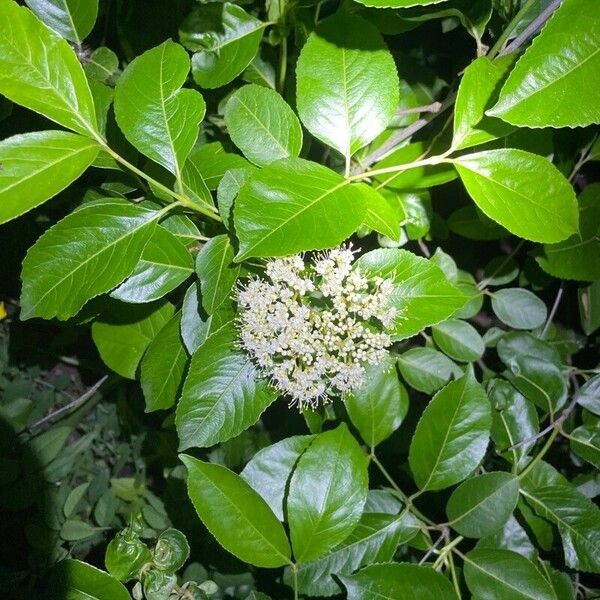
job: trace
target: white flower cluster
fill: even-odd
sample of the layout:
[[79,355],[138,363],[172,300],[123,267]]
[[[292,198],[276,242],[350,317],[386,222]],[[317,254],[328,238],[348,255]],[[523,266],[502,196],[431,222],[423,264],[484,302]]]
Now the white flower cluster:
[[385,331],[398,315],[398,311],[389,305],[394,286],[391,280],[378,277],[368,279],[353,263],[353,252],[348,248],[339,248],[317,256],[313,264],[306,264],[300,255],[268,261],[266,268],[268,279],[253,278],[237,292],[240,345],[271,380],[275,387],[301,409],[318,406],[319,401],[325,402],[330,395],[341,395],[362,385],[365,377],[364,365],[382,363],[392,340]]

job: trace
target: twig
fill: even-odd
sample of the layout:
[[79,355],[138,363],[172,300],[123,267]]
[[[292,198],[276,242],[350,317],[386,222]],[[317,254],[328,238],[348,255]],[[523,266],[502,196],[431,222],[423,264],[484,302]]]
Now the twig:
[[544,339],[549,327],[553,320],[555,316],[559,306],[562,297],[564,292],[564,284],[562,281],[558,291],[552,308],[540,335],[541,339]]
[[552,0],[552,2],[539,14],[537,18],[532,21],[510,44],[500,51],[498,55],[501,56],[514,52],[520,48],[525,43],[538,32],[559,6],[563,0]]
[[48,415],[37,421],[29,427],[29,432],[47,422],[55,419],[70,411],[79,407],[95,394],[101,386],[105,383],[109,375],[105,375],[84,393],[67,404],[52,412]]
[[437,101],[428,105],[418,106],[410,108],[406,108],[398,109],[395,114],[397,116],[401,116],[409,114],[419,113],[435,113],[439,112],[442,107],[442,102]]
[[442,541],[448,539],[449,531],[447,527],[442,530],[440,535],[436,541],[432,544],[426,553],[419,562],[418,565],[423,565],[435,551]]

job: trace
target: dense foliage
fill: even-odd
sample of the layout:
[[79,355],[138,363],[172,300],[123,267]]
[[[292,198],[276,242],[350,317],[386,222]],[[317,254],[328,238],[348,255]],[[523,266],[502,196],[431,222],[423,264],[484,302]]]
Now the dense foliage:
[[600,183],[595,183],[600,150],[600,17],[596,0],[287,0],[216,2],[174,0],[0,0],[0,212],[3,272],[0,343],[2,556],[0,581],[3,597],[126,600],[323,597],[408,599],[557,600],[599,597],[600,549],[600,335]]

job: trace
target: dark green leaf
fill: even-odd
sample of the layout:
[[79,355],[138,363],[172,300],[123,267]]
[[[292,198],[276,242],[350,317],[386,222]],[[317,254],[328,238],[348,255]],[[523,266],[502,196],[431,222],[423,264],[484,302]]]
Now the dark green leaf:
[[516,552],[531,560],[536,558],[537,554],[537,550],[529,538],[527,533],[514,516],[511,515],[501,530],[489,536],[480,539],[476,546],[477,549],[504,549]]
[[600,122],[600,17],[595,0],[565,0],[518,62],[503,86],[498,103],[488,113],[515,125],[531,127],[571,127],[584,126]]
[[169,408],[174,405],[182,383],[188,361],[187,353],[182,341],[180,332],[181,320],[181,313],[177,313],[158,333],[149,345],[141,363],[141,371],[140,380],[146,403],[146,411],[150,412],[156,410]]
[[394,361],[391,359],[379,365],[366,365],[366,383],[360,388],[346,395],[345,400],[346,409],[354,426],[358,429],[363,440],[372,448],[390,436],[401,424],[408,410],[408,393],[400,382],[395,368]]
[[465,578],[470,591],[478,598],[482,600],[558,600],[551,586],[531,561],[517,553],[507,550],[476,549],[466,554],[464,568]]
[[229,2],[210,2],[196,7],[183,23],[179,31],[181,43],[187,48],[195,52],[192,57],[192,72],[195,80],[201,87],[210,88],[220,87],[230,82],[245,69],[256,55],[262,35],[264,24],[244,11],[241,7]]
[[511,327],[518,329],[535,329],[545,322],[547,315],[547,310],[545,304],[534,294],[527,290],[519,288],[505,288],[494,292],[492,296],[492,307],[497,317]]
[[502,225],[512,233],[529,240],[550,243],[562,241],[578,230],[578,220],[577,205],[573,189],[564,176],[547,160],[543,157],[516,149],[496,149],[459,157],[453,161],[468,192],[480,209],[489,217]]
[[[367,456],[349,432],[345,424],[341,424],[336,429],[320,434],[301,456],[290,481],[287,505],[290,534],[296,562],[304,562],[320,557],[348,537],[360,519],[366,499],[368,487]],[[322,468],[326,463],[327,469]]]
[[570,441],[571,449],[579,456],[600,470],[600,422],[580,425],[570,433]]
[[214,237],[203,246],[196,259],[196,272],[200,280],[201,288],[202,306],[210,316],[232,295],[232,291],[238,276],[240,269],[239,265],[233,264],[235,252],[227,235],[220,235]]
[[11,0],[0,0],[0,29],[3,33],[0,39],[0,93],[16,103],[31,109],[68,128],[97,139],[98,135],[94,103],[82,67],[68,42],[42,24],[29,9],[21,7]]
[[445,355],[435,349],[426,347],[417,347],[409,350],[398,356],[398,366],[404,380],[413,388],[427,394],[432,394],[444,386],[452,376],[459,377],[462,373],[459,367]]
[[352,154],[373,140],[388,124],[398,104],[398,78],[394,61],[377,29],[372,24],[357,16],[341,11],[321,22],[303,47],[296,68],[298,113],[303,123],[311,133],[346,157],[347,165]]
[[596,375],[586,382],[576,393],[577,403],[596,415],[600,417],[600,375]]
[[126,588],[116,579],[107,573],[88,564],[77,560],[67,559],[59,563],[55,569],[52,588],[59,596],[65,597],[71,600],[132,600]]
[[584,288],[581,288],[578,292],[578,296],[580,319],[583,330],[588,336],[600,327],[600,280],[599,280]]
[[475,361],[482,357],[485,347],[482,338],[474,327],[464,321],[454,319],[450,319],[432,327],[432,332],[433,338],[438,347],[447,355],[456,360],[463,362],[470,362]]
[[[338,174],[319,164],[301,159],[285,159],[272,164],[253,174],[241,189],[235,204],[234,215],[235,229],[240,242],[238,261],[255,256],[281,256],[307,250],[325,249],[339,244],[353,233],[364,220],[365,206],[362,194]],[[317,227],[325,222],[328,227]]]
[[385,563],[370,565],[351,576],[341,576],[340,578],[348,593],[347,600],[365,600],[369,599],[388,600],[448,600],[456,600],[456,595],[449,580],[432,568],[408,563]]
[[229,135],[236,145],[251,162],[261,166],[282,158],[293,158],[299,155],[302,145],[302,132],[299,121],[293,111],[278,93],[273,90],[257,85],[249,85],[241,88],[234,93],[227,102],[224,115]]
[[207,447],[234,437],[255,423],[263,412],[278,396],[265,380],[259,378],[255,368],[247,355],[237,348],[235,339],[236,331],[234,327],[227,327],[210,336],[193,356],[177,409],[176,420],[181,450],[194,446]]
[[173,315],[174,310],[173,305],[166,303],[155,305],[148,305],[142,306],[119,304],[116,309],[106,313],[92,325],[92,337],[102,359],[109,367],[120,375],[131,379],[135,379],[137,368],[144,353],[149,345]]
[[188,493],[197,512],[206,527],[222,546],[241,560],[257,566],[275,568],[290,562],[290,548],[283,527],[265,502],[241,477],[221,466],[200,461],[182,454],[181,458],[188,471]]
[[368,253],[360,257],[356,264],[367,274],[393,279],[396,285],[391,302],[399,311],[399,315],[391,330],[395,339],[401,339],[412,336],[425,328],[448,318],[465,304],[467,297],[448,281],[439,267],[427,260],[416,256],[410,252],[397,249],[379,249]]
[[43,131],[16,135],[0,141],[0,223],[10,220],[28,211],[54,196],[79,177],[94,160],[99,149],[96,143],[82,136],[62,131]]
[[516,507],[519,494],[519,484],[517,478],[512,474],[501,472],[493,472],[484,474],[467,480],[457,487],[449,498],[446,508],[447,515],[451,525],[462,536],[479,538],[494,533],[504,525]]
[[423,490],[439,490],[459,482],[472,473],[485,454],[488,442],[491,423],[491,413],[489,401],[483,389],[475,379],[472,371],[468,371],[463,377],[450,383],[435,395],[426,408],[418,424],[411,442],[409,454],[409,463],[418,487]]
[[117,82],[114,102],[115,114],[119,126],[129,141],[140,151],[175,175],[178,186],[182,187],[182,168],[198,136],[198,126],[205,113],[206,107],[202,96],[195,90],[181,89],[189,72],[190,62],[188,55],[180,45],[169,40],[135,58],[127,67]]
[[27,319],[37,316],[47,318],[57,317],[63,320],[75,315],[89,299],[111,290],[131,273],[138,261],[146,244],[153,234],[156,224],[157,212],[108,198],[106,202],[85,206],[71,214],[46,231],[30,249],[23,263],[21,306],[21,319]]
[[27,4],[38,17],[47,25],[53,29],[63,37],[79,45],[91,32],[95,24],[98,11],[98,0],[27,0]]
[[[223,147],[219,142],[212,142],[212,143],[196,146],[191,152],[184,169],[184,181],[188,180],[188,186],[193,181],[196,187],[201,185],[208,190],[216,190],[221,180],[228,170],[250,167],[250,163],[240,155],[226,152]],[[213,203],[209,193],[205,199],[204,192],[200,193],[206,202]]]
[[257,452],[247,464],[240,475],[266,502],[280,521],[284,521],[284,501],[289,480],[299,458],[314,439],[314,435],[294,436],[282,440]]

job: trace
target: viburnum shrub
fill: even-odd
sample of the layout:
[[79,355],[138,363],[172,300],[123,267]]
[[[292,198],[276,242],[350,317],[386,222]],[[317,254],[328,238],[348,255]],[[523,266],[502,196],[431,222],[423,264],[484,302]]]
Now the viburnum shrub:
[[[20,572],[0,571],[9,591],[25,580],[59,597],[96,599],[277,598],[556,600],[600,597],[600,512],[594,501],[600,493],[600,184],[595,182],[600,151],[600,10],[598,0],[284,0],[221,2],[182,0],[0,0],[0,213],[7,256],[22,262],[20,298],[8,312],[26,322],[18,330],[25,340],[33,319],[55,320],[51,346],[64,346],[60,360],[106,375],[121,395],[109,421],[66,430],[59,422],[105,384],[105,377],[79,401],[35,418],[5,374],[0,387],[11,392],[1,411],[41,463],[35,469],[12,448],[0,489],[0,505],[19,511],[12,494],[39,479],[53,501],[34,512],[35,494],[29,496],[25,539],[45,557]],[[72,340],[88,331],[104,365],[84,345],[73,351]]]

